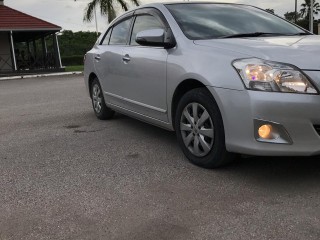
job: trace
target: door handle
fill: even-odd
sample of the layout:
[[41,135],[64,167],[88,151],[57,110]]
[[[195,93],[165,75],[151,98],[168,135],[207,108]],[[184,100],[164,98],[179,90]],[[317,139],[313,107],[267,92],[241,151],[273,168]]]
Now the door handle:
[[99,61],[101,59],[100,55],[96,55],[95,58],[95,60]]
[[124,63],[127,63],[131,60],[129,55],[127,53],[122,59]]

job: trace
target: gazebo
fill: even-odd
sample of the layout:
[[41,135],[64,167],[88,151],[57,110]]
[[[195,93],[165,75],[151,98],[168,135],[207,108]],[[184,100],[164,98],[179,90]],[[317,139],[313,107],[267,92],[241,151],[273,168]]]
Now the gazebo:
[[62,66],[58,41],[57,34],[61,29],[61,27],[32,16],[26,14],[11,8],[4,5],[4,0],[0,0],[0,76],[16,74],[20,74],[44,72],[54,72],[65,71]]

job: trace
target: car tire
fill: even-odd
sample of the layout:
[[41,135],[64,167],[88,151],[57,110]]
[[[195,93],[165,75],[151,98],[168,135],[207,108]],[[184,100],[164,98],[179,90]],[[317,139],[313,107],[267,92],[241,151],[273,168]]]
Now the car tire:
[[216,168],[226,164],[233,160],[235,154],[229,153],[226,149],[224,127],[220,111],[214,99],[206,88],[196,88],[186,93],[179,101],[175,117],[175,128],[178,142],[187,158],[194,164],[206,168]]
[[106,106],[104,98],[102,89],[100,84],[97,78],[95,78],[92,82],[90,91],[91,95],[93,109],[98,119],[103,120],[111,119],[114,116],[115,112],[111,109]]

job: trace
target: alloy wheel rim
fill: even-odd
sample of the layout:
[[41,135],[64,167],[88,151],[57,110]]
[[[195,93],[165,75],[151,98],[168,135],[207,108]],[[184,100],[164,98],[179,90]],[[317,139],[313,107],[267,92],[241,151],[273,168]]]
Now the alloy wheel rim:
[[192,154],[198,157],[203,157],[207,155],[211,150],[213,146],[214,142],[214,127],[213,122],[207,110],[199,103],[194,102],[188,104],[184,109],[180,121],[180,129],[183,141],[185,145]]
[[92,94],[92,98],[94,110],[98,113],[102,112],[101,111],[102,105],[102,97],[100,88],[96,83],[93,87]]

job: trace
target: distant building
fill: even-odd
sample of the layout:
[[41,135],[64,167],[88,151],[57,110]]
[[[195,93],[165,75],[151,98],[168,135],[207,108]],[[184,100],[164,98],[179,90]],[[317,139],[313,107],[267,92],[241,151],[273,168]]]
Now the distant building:
[[39,72],[64,71],[61,64],[61,60],[58,42],[57,34],[61,29],[61,27],[13,9],[4,5],[4,0],[0,0],[0,76],[13,74]]

